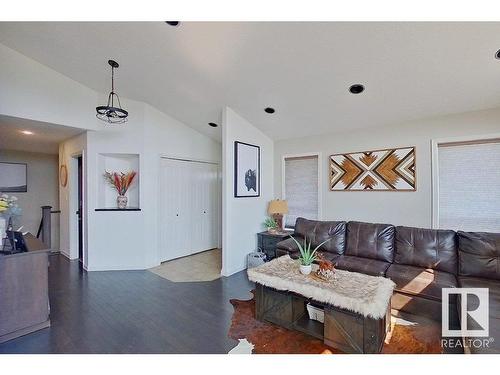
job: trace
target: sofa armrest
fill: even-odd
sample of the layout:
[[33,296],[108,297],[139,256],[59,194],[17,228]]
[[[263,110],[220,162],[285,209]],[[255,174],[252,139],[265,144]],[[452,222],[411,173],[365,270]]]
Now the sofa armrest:
[[[289,238],[284,240],[277,243],[276,247],[277,249],[286,251],[286,252],[290,253],[298,251],[298,247],[294,240],[291,238]],[[304,238],[296,236],[296,240],[300,242],[304,240],[302,239]]]

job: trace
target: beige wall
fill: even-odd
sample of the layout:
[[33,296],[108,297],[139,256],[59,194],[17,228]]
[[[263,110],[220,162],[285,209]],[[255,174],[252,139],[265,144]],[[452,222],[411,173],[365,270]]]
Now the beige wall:
[[[58,173],[58,155],[8,150],[0,150],[0,161],[27,163],[28,192],[24,193],[6,193],[17,196],[19,204],[22,210],[22,216],[15,221],[16,226],[23,225],[22,231],[28,231],[36,235],[40,223],[41,215],[41,206],[46,205],[51,205],[55,211],[59,206]],[[59,214],[52,214],[52,247],[59,250]]]
[[[360,130],[356,131],[278,141],[274,144],[274,190],[277,197],[282,195],[282,156],[312,152],[320,152],[322,181],[320,185],[321,203],[321,218],[326,219],[359,220],[370,222],[381,222],[412,226],[431,227],[432,221],[431,149],[431,139],[495,133],[500,133],[500,109],[495,109],[447,116],[381,128]],[[343,153],[365,151],[416,145],[417,192],[329,192],[328,177],[328,156],[335,153]]]

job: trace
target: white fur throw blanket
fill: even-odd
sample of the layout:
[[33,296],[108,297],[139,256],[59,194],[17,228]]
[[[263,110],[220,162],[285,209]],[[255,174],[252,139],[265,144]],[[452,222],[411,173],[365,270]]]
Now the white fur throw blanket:
[[[314,278],[310,275],[306,276],[300,273],[298,260],[294,260],[285,255],[262,265],[247,270],[250,281],[279,290],[294,292],[311,299],[355,312],[367,317],[379,319],[384,317],[395,285],[390,279],[341,270],[335,270],[336,279],[332,281],[322,281]],[[318,265],[313,265],[313,272],[317,269]]]

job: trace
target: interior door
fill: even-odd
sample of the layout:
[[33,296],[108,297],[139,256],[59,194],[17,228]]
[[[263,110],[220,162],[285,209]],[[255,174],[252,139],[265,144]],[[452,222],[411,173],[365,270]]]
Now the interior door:
[[201,163],[189,162],[189,166],[186,168],[189,168],[191,172],[191,185],[189,190],[191,206],[191,226],[192,230],[191,237],[191,254],[197,253],[201,251],[205,250],[204,238],[205,240],[204,215],[203,213],[205,204],[204,190],[206,189],[205,184],[205,165]]
[[78,166],[77,177],[78,183],[77,187],[78,205],[78,209],[76,213],[78,222],[78,258],[81,265],[83,265],[83,260],[84,262],[83,255],[83,159],[81,155],[77,159]]
[[184,161],[169,159],[162,159],[160,182],[160,221],[159,225],[160,235],[160,254],[161,262],[211,249],[217,247],[218,241],[218,169],[216,165],[207,163]]
[[216,248],[218,245],[219,217],[219,207],[220,203],[219,201],[218,166],[213,164],[208,164],[206,172],[208,189],[207,190],[207,199],[205,203],[204,220],[206,231],[206,241],[205,248],[209,249]]
[[160,260],[164,261],[184,256],[190,254],[190,246],[184,232],[187,227],[182,227],[188,213],[185,208],[186,204],[181,188],[185,185],[185,181],[188,175],[186,171],[174,160],[162,159],[161,164],[160,184],[161,188],[160,195]]
[[195,192],[196,196],[192,201],[196,203],[193,211],[196,233],[193,237],[196,244],[193,249],[193,253],[208,250],[217,247],[218,209],[218,186],[217,165],[206,163],[197,163],[196,170],[196,187]]

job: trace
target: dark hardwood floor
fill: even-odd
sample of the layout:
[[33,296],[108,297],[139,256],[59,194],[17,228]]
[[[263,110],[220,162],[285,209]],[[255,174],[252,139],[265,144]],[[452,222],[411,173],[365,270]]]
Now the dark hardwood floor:
[[244,271],[227,278],[221,278],[212,282],[173,283],[148,271],[130,271],[88,272],[80,270],[77,262],[71,262],[61,255],[52,255],[50,259],[49,285],[52,327],[0,344],[0,353],[226,353],[238,343],[234,340],[229,339],[227,335],[233,311],[229,298],[249,299],[252,286]]

